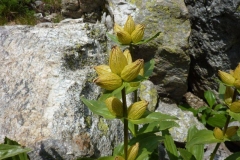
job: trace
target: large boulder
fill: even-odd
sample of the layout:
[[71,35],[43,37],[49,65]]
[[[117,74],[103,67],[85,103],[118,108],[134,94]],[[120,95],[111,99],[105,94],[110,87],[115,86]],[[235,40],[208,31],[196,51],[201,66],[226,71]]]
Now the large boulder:
[[132,0],[123,1],[113,0],[109,0],[110,11],[113,13],[115,22],[121,25],[125,23],[128,15],[132,15],[137,23],[145,24],[146,28],[145,33],[145,38],[149,38],[158,32],[162,32],[155,40],[150,42],[150,43],[134,47],[133,52],[133,58],[136,59],[140,57],[147,61],[154,59],[156,63],[153,75],[150,80],[155,84],[160,97],[168,97],[177,101],[179,101],[186,92],[188,87],[187,82],[187,78],[188,76],[190,59],[186,52],[188,48],[188,39],[190,35],[191,29],[190,22],[188,19],[188,12],[183,0],[177,0],[179,1],[171,0],[167,1],[145,0],[132,1]]
[[117,121],[108,121],[92,114],[84,104],[80,101],[80,96],[84,96],[89,99],[96,99],[99,95],[101,89],[91,82],[96,75],[92,66],[105,63],[107,55],[106,48],[105,26],[100,24],[91,24],[83,23],[81,18],[77,20],[66,20],[58,24],[44,23],[33,27],[27,26],[4,26],[0,27],[0,50],[1,54],[0,59],[1,64],[0,69],[1,76],[0,81],[0,143],[2,143],[5,136],[18,142],[23,145],[35,149],[30,154],[30,159],[72,159],[78,157],[90,156],[97,157],[101,155],[108,155],[112,153],[113,145],[122,142],[121,122]]
[[191,25],[192,32],[189,41],[190,48],[189,53],[191,57],[191,62],[189,76],[189,88],[192,92],[202,98],[204,91],[209,90],[213,90],[218,91],[218,85],[216,79],[218,78],[217,74],[218,70],[228,71],[235,68],[240,61],[239,53],[240,49],[239,43],[240,43],[239,35],[240,37],[240,8],[239,10],[240,0],[221,0],[223,1],[215,0],[210,1],[200,0],[199,1],[193,0],[186,0],[186,4],[189,11],[189,15],[192,26]]

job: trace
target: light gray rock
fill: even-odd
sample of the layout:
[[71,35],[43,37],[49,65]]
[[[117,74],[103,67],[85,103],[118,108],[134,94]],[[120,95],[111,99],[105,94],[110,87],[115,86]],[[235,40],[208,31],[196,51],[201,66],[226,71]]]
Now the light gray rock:
[[201,123],[198,121],[196,117],[194,117],[193,113],[189,111],[182,111],[176,104],[172,103],[172,104],[161,101],[160,101],[156,110],[156,112],[159,112],[177,117],[179,119],[175,121],[179,124],[180,127],[174,127],[170,129],[169,130],[170,134],[172,135],[174,140],[178,142],[186,142],[188,130],[191,126],[195,125],[199,130],[204,129],[205,129],[205,126]]
[[118,121],[109,121],[92,114],[84,104],[80,101],[80,96],[84,96],[89,99],[97,99],[101,89],[91,82],[96,76],[93,66],[100,64],[105,63],[108,54],[106,51],[106,39],[105,34],[106,30],[104,26],[100,24],[90,24],[82,23],[82,19],[78,20],[66,20],[59,24],[43,23],[33,27],[29,26],[4,26],[0,27],[0,96],[0,144],[5,136],[18,142],[23,145],[34,149],[30,154],[31,159],[72,159],[81,156],[101,156],[112,154],[113,145],[122,141],[121,123]]

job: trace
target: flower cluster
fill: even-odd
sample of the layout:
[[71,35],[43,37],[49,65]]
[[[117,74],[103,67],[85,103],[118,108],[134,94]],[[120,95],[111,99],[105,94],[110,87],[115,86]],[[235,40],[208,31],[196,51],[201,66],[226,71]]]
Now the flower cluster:
[[109,59],[109,65],[100,65],[95,67],[96,73],[97,71],[98,76],[93,82],[97,84],[99,86],[107,90],[114,90],[118,88],[122,85],[123,81],[130,82],[134,80],[139,74],[142,75],[144,71],[143,72],[144,60],[142,59],[137,59],[136,61],[132,62],[132,58],[130,53],[128,49],[123,52],[121,50],[118,46],[113,46],[111,50],[110,56]]
[[114,31],[116,34],[119,42],[123,44],[127,45],[133,42],[133,43],[137,43],[141,41],[143,37],[145,28],[144,25],[140,24],[135,25],[135,23],[131,16],[129,15],[127,20],[123,28],[116,23],[115,23],[114,27]]

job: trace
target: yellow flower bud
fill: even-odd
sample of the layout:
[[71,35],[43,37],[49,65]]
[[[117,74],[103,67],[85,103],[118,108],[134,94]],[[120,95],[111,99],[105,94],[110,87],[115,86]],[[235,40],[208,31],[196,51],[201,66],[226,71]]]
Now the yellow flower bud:
[[114,90],[118,88],[122,85],[122,79],[117,75],[113,73],[109,72],[109,73],[101,75],[92,81],[95,83],[99,86],[107,90]]
[[132,39],[131,40],[131,35],[127,32],[123,30],[121,30],[117,32],[117,36],[118,40],[121,44],[126,44],[127,45],[131,43]]
[[117,117],[122,118],[123,116],[123,105],[122,103],[118,98],[114,97],[110,97],[106,99],[105,102],[106,105],[111,114]]
[[214,137],[217,139],[222,140],[224,137],[223,132],[220,128],[216,127],[215,127],[213,131]]
[[144,33],[145,28],[144,25],[139,24],[137,25],[136,25],[135,29],[132,33],[131,35],[133,43],[136,43],[142,40]]
[[117,156],[113,159],[116,160],[126,160],[121,156]]
[[126,49],[126,51],[125,49],[123,53],[127,60],[128,64],[131,64],[132,62],[132,57],[130,53],[129,49]]
[[233,84],[236,89],[240,89],[240,79],[236,79],[238,80],[235,80],[234,84]]
[[133,20],[132,16],[129,15],[127,20],[124,26],[124,30],[127,32],[131,35],[131,34],[135,29],[135,24]]
[[131,119],[135,120],[140,118],[144,113],[146,110],[148,103],[147,101],[143,100],[141,101],[139,101],[132,104],[128,109],[128,118]]
[[125,66],[121,73],[121,77],[123,80],[128,82],[133,80],[137,77],[144,62],[144,60],[143,59],[139,59],[134,62]]
[[232,101],[232,99],[234,92],[233,88],[229,86],[226,86],[226,90],[224,96],[224,101],[229,107],[231,105]]
[[232,127],[228,127],[226,132],[225,135],[227,138],[230,138],[236,134],[239,127],[237,126],[230,126]]
[[142,64],[139,74],[140,76],[144,76],[144,64]]
[[120,31],[123,31],[124,30],[121,26],[116,23],[114,25],[114,32],[116,33]]
[[111,70],[109,66],[107,65],[98,65],[100,66],[95,66],[94,68],[96,71],[98,75],[106,74],[107,73],[111,72]]
[[120,75],[122,70],[123,70],[123,69],[127,64],[128,63],[126,58],[121,50],[118,46],[113,46],[111,50],[111,51],[109,59],[109,65],[112,72],[118,75]]
[[219,76],[223,83],[228,84],[226,85],[231,85],[232,87],[233,83],[234,85],[235,79],[232,75],[225,72],[219,70],[218,73]]
[[240,62],[237,67],[235,69],[233,73],[233,77],[236,79],[239,79],[240,81]]
[[126,159],[131,160],[135,160],[138,154],[139,148],[139,144],[137,141],[137,143],[129,148],[127,154],[129,155],[127,156],[128,158]]
[[240,101],[235,101],[237,102],[233,102],[230,106],[231,107],[229,107],[232,112],[239,113],[240,111]]

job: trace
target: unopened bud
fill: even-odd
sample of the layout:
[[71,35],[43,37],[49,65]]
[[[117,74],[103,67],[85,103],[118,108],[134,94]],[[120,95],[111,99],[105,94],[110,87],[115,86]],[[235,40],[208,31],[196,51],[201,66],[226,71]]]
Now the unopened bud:
[[228,127],[226,132],[225,135],[227,138],[230,138],[236,134],[239,127],[237,126],[230,126],[232,127]]
[[237,67],[235,69],[233,73],[233,77],[236,79],[239,79],[240,81],[240,62]]
[[124,30],[121,26],[116,23],[114,25],[114,32],[116,33],[120,31],[123,31]]
[[144,76],[144,64],[142,64],[139,74],[140,76]]
[[123,116],[123,105],[122,103],[118,98],[114,97],[110,97],[106,99],[105,102],[106,105],[111,114],[119,118],[122,118]]
[[106,74],[110,72],[111,72],[111,70],[109,66],[107,65],[98,65],[100,66],[95,66],[94,68],[96,71],[98,75]]
[[117,36],[118,40],[121,44],[126,44],[127,45],[131,43],[132,39],[131,40],[131,35],[127,32],[123,30],[121,30],[117,32]]
[[132,62],[132,57],[130,53],[129,49],[126,49],[126,51],[125,49],[123,53],[127,60],[128,64],[131,64]]
[[118,75],[120,75],[122,70],[123,70],[123,69],[128,63],[126,58],[121,50],[118,46],[113,46],[111,50],[110,56],[109,59],[109,65],[112,72]]
[[138,75],[143,64],[144,64],[144,60],[143,59],[139,59],[134,62],[125,66],[121,73],[121,77],[123,80],[128,82],[134,80]]
[[220,128],[216,127],[215,127],[213,131],[214,137],[217,139],[222,140],[224,137],[223,132]]
[[126,159],[131,160],[135,160],[138,154],[139,148],[139,144],[137,141],[137,143],[129,148],[127,154],[129,155],[127,156],[128,158]]
[[232,112],[239,113],[240,111],[240,101],[235,101],[237,102],[233,102],[230,106],[231,107],[229,107]]
[[219,70],[218,73],[219,76],[222,82],[228,85],[232,85],[231,86],[234,84],[235,80],[235,79],[232,75],[225,72]]
[[131,34],[135,29],[135,24],[133,20],[132,16],[129,15],[127,20],[124,26],[124,30],[127,32],[131,35]]
[[233,84],[236,89],[240,89],[240,79],[236,79],[238,80],[235,80],[234,84]]
[[144,100],[140,101],[139,101],[132,104],[128,109],[128,118],[131,119],[135,120],[140,118],[145,112],[148,104],[148,102]]
[[224,101],[229,107],[231,105],[232,101],[232,99],[234,91],[232,87],[228,86],[226,86],[226,90],[224,96]]
[[136,25],[135,29],[132,33],[131,35],[133,43],[136,43],[142,40],[144,33],[145,28],[144,25],[139,24],[137,25]]
[[92,81],[95,83],[99,86],[107,90],[114,90],[118,88],[122,85],[122,80],[119,76],[115,74],[110,72],[110,73],[105,74],[101,75]]

